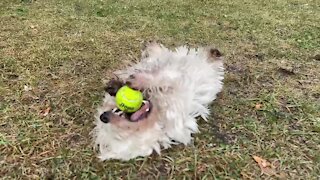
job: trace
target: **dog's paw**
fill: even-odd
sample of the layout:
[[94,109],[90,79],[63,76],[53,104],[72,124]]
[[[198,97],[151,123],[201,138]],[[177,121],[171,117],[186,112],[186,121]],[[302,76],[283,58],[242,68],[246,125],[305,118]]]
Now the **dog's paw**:
[[141,91],[145,89],[146,85],[148,82],[146,78],[143,74],[144,73],[135,73],[137,74],[130,75],[126,82],[126,85],[136,90],[140,90]]
[[153,47],[160,46],[161,43],[156,40],[147,40],[149,41],[145,41],[143,44],[143,49],[141,50],[146,50]]
[[163,49],[166,49],[161,45],[162,44],[154,40],[150,40],[150,41],[145,42],[142,49],[142,58],[146,58],[157,54],[160,54]]

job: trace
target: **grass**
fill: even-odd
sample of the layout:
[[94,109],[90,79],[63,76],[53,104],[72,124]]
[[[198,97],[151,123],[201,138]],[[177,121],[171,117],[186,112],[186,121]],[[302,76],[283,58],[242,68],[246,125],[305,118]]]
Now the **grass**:
[[[319,61],[320,47],[320,4],[315,0],[295,0],[291,1],[279,0],[264,1],[236,0],[232,1],[218,0],[214,1],[182,0],[129,1],[59,0],[1,0],[0,5],[0,138],[0,173],[3,179],[140,179],[275,179],[276,177],[263,174],[251,155],[255,155],[270,161],[276,168],[276,172],[285,174],[285,179],[320,179],[320,103],[319,99],[320,85]],[[212,106],[212,120],[208,123],[200,122],[200,134],[195,135],[193,147],[176,146],[158,156],[140,158],[127,162],[112,161],[99,163],[91,146],[89,133],[93,127],[93,114],[103,95],[103,87],[102,80],[108,77],[112,71],[122,67],[122,63],[127,62],[139,57],[141,42],[150,39],[159,39],[166,45],[171,47],[187,43],[193,46],[211,44],[216,45],[225,55],[226,76],[224,90]],[[41,114],[49,107],[51,108],[47,117]]]

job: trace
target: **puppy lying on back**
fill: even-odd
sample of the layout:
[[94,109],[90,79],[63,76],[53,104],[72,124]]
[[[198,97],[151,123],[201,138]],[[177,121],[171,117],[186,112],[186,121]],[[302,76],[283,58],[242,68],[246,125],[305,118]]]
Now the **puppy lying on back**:
[[[223,86],[222,82],[224,74],[222,56],[218,49],[210,48],[206,48],[190,49],[184,46],[179,47],[172,51],[160,44],[151,41],[142,52],[141,61],[133,66],[114,73],[119,79],[113,79],[107,84],[105,96],[102,105],[98,108],[98,112],[96,116],[96,126],[92,132],[96,146],[100,153],[99,157],[101,160],[114,159],[127,160],[141,156],[148,156],[155,150],[159,155],[162,148],[167,149],[173,144],[182,143],[186,145],[192,141],[191,134],[198,132],[197,117],[206,120],[210,113],[208,106],[216,97],[217,93],[221,91]],[[130,114],[117,111],[114,97],[119,88],[125,84],[135,89],[142,91],[145,99],[143,106],[136,112]]]

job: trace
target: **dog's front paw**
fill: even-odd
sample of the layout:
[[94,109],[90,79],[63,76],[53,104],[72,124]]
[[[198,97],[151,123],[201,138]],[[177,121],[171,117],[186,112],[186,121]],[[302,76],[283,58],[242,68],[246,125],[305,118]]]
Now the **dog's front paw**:
[[146,77],[141,73],[135,73],[137,74],[130,75],[126,82],[126,85],[136,90],[138,90],[143,91],[147,85],[148,81]]
[[160,54],[162,51],[166,49],[167,48],[164,48],[161,44],[154,40],[150,41],[148,41],[144,43],[144,46],[142,50],[142,58],[146,58],[152,56]]

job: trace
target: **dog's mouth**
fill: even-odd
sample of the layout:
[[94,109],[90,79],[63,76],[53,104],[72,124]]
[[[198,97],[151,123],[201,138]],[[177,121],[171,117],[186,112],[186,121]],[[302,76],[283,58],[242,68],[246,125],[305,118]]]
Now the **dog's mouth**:
[[117,108],[113,109],[113,113],[114,113],[120,116],[121,117],[125,118],[132,122],[136,122],[141,120],[147,117],[150,113],[152,109],[152,105],[150,101],[143,101],[143,105],[141,106],[139,110],[133,113],[126,113],[122,111]]

